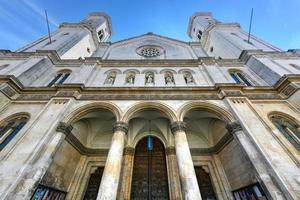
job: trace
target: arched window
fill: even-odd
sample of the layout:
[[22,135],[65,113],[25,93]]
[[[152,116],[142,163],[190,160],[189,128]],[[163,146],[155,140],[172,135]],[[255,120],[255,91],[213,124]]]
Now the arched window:
[[136,73],[134,72],[128,72],[125,79],[125,84],[132,85],[135,83],[135,79]]
[[252,86],[253,85],[245,76],[243,72],[237,71],[233,71],[235,72],[230,72],[231,77],[233,78],[236,83],[240,84],[244,84],[248,86]]
[[276,115],[272,115],[270,118],[272,122],[278,129],[286,138],[299,152],[300,150],[300,129],[299,125],[292,121],[284,117]]
[[184,79],[187,85],[188,84],[189,85],[190,84],[194,84],[194,82],[195,84],[194,79],[191,73],[192,72],[187,71],[186,71],[183,73]]
[[117,74],[114,70],[113,72],[110,72],[107,76],[106,80],[105,81],[105,85],[113,85],[115,81]]
[[0,151],[2,151],[9,142],[15,137],[28,121],[29,117],[25,115],[21,115],[19,116],[3,122],[0,126]]
[[154,72],[153,72],[149,71],[151,72],[146,72],[145,75],[145,84],[148,85],[154,85],[155,83],[155,77]]
[[174,85],[175,84],[174,77],[172,72],[165,72],[164,76],[165,80],[165,84],[168,85]]
[[60,71],[62,72],[58,72],[56,76],[53,79],[48,85],[48,87],[52,87],[54,84],[59,85],[63,84],[70,75],[71,72],[69,71]]

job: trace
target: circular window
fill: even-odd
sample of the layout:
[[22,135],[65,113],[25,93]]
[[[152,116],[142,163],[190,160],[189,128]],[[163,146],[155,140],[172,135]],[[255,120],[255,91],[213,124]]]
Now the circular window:
[[155,46],[145,46],[141,47],[137,49],[137,53],[142,56],[148,58],[156,57],[160,56],[162,52],[163,52],[161,47]]

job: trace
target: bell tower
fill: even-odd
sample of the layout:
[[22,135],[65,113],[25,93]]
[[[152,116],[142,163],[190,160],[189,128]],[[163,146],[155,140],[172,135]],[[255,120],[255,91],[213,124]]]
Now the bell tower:
[[112,29],[110,17],[103,13],[97,13],[90,13],[87,18],[82,21],[78,23],[62,23],[57,30],[51,33],[52,42],[50,43],[48,36],[45,36],[34,42],[29,44],[22,48],[16,51],[21,52],[34,52],[38,50],[55,50],[59,56],[63,59],[76,59],[81,58],[90,57],[97,48],[100,43],[105,42],[110,38]]
[[240,57],[242,51],[247,50],[277,51],[281,51],[280,49],[252,35],[251,35],[249,43],[248,41],[248,33],[242,29],[238,23],[224,23],[220,22],[214,18],[212,14],[208,12],[199,12],[201,13],[196,13],[190,18],[188,30],[188,34],[194,42],[200,42],[205,50],[209,56],[221,59],[235,59]]

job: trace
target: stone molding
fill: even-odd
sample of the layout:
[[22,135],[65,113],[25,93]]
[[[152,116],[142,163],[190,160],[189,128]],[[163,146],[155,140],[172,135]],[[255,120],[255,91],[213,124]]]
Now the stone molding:
[[176,150],[174,146],[171,146],[167,147],[165,151],[167,156],[170,155],[176,155]]
[[113,132],[121,131],[125,133],[126,135],[128,132],[128,130],[129,128],[127,123],[120,121],[119,122],[115,122],[113,126]]
[[135,152],[135,148],[131,147],[125,147],[124,149],[124,153],[122,154],[127,155],[134,156]]
[[61,132],[65,134],[67,136],[71,134],[72,134],[72,130],[73,128],[72,126],[67,124],[68,123],[60,122],[59,123],[56,129],[57,132]]
[[174,134],[179,131],[181,131],[185,132],[186,130],[186,123],[181,121],[176,121],[178,122],[174,122],[170,125],[171,131],[173,134]]
[[228,132],[233,134],[239,131],[242,131],[243,130],[242,127],[239,122],[235,121],[235,122],[230,123],[226,125],[226,130],[227,128]]

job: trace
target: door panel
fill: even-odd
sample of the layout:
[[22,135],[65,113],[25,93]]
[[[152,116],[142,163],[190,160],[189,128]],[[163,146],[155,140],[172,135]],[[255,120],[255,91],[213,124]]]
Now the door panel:
[[87,188],[83,199],[86,200],[96,200],[98,193],[99,188],[100,186],[102,175],[103,175],[104,167],[98,167],[96,171],[92,174],[91,174]]
[[[133,173],[131,193],[131,200],[165,200],[169,199],[168,182],[167,174],[166,161],[165,150],[163,144],[156,138],[149,136],[152,138],[149,140],[149,137],[143,139],[137,144],[136,149],[134,161]],[[151,147],[149,150],[149,141],[151,142]]]
[[211,176],[207,173],[205,171],[202,167],[195,167],[195,170],[198,183],[202,199],[203,200],[213,200],[217,199],[214,191],[212,183],[210,177]]

